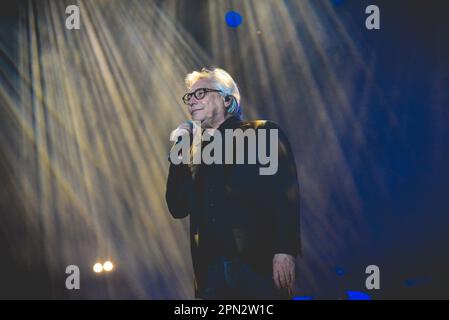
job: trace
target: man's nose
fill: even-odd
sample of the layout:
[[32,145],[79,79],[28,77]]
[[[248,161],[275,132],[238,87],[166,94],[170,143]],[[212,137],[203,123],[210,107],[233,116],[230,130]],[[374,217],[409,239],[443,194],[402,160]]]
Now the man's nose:
[[193,96],[192,96],[189,101],[189,107],[191,108],[198,103],[197,99]]

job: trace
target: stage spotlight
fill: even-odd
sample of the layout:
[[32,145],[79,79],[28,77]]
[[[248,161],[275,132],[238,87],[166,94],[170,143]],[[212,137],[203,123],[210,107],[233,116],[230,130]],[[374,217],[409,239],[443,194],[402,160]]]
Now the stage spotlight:
[[103,265],[100,263],[96,263],[93,267],[93,271],[96,273],[101,273],[103,270]]
[[227,25],[232,28],[236,28],[242,24],[243,20],[242,16],[237,12],[233,11],[230,11],[226,13],[225,18]]
[[366,293],[358,291],[347,291],[346,293],[348,297],[348,300],[371,300],[371,296]]
[[108,272],[113,270],[114,266],[112,263],[113,262],[107,261],[103,264],[102,268],[103,266],[103,270]]

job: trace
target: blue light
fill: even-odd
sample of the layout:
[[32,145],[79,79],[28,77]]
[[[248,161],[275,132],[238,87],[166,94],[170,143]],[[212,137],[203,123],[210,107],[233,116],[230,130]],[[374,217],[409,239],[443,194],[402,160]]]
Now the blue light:
[[340,267],[336,267],[335,272],[336,270],[337,275],[341,276],[345,275],[345,271],[344,269]]
[[371,300],[371,297],[367,294],[363,292],[357,291],[347,291],[346,293],[348,296],[348,300]]
[[431,277],[416,277],[418,278],[408,279],[404,281],[404,285],[408,287],[412,287],[430,284],[432,280]]
[[311,296],[296,296],[291,299],[293,300],[313,300],[313,297]]
[[227,25],[232,28],[236,28],[240,25],[242,24],[243,19],[241,15],[237,12],[233,11],[230,11],[226,13],[225,18]]

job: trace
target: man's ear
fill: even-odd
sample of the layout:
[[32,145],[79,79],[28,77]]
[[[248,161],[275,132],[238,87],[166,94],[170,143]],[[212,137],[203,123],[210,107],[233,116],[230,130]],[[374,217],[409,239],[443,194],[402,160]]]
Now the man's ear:
[[231,96],[226,96],[224,99],[224,104],[226,108],[228,108],[232,105],[233,99],[233,97]]

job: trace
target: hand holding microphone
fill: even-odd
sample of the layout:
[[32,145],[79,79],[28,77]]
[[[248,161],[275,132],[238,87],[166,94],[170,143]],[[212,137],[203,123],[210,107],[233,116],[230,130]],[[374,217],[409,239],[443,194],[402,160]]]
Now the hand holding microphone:
[[[197,149],[197,146],[198,140],[200,144],[202,139],[194,139],[198,129],[201,129],[200,124],[196,123],[193,121],[185,121],[178,126],[175,130],[173,130],[170,136],[170,140],[175,142],[172,147],[170,153],[175,150],[177,145],[184,139],[188,139],[190,145],[191,147],[193,142],[193,147],[194,153]],[[179,149],[178,151],[177,158],[182,157],[182,149]]]
[[188,121],[181,123],[176,129],[172,131],[170,138],[170,141],[177,141],[174,143],[179,143],[181,140],[183,135],[187,134],[189,135],[193,134],[193,125],[192,121]]

